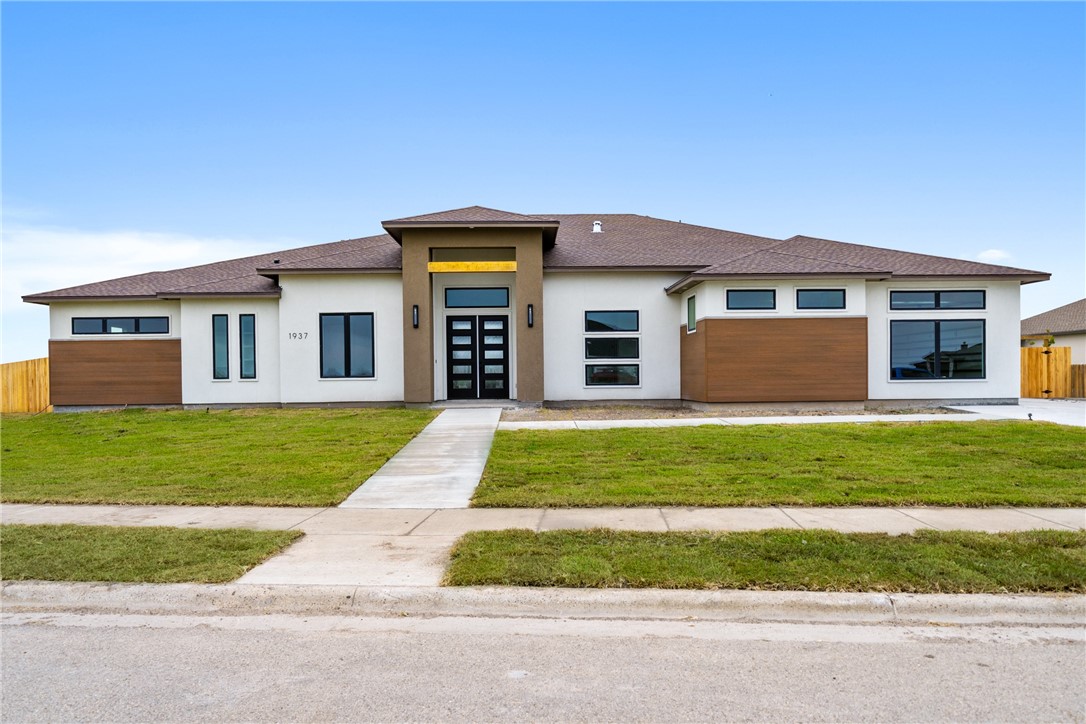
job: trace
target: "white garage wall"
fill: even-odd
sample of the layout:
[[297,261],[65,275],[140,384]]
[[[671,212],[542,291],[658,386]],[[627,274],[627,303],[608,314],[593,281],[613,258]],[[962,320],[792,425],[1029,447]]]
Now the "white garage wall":
[[[1020,284],[1016,281],[891,282],[869,282],[867,290],[869,365],[869,400],[978,400],[1017,399],[1020,391]],[[967,380],[890,380],[890,320],[950,320],[980,319],[985,320],[985,379]],[[926,310],[890,311],[890,290],[952,290],[957,289],[986,290],[986,310]]]
[[[281,402],[286,403],[361,402],[403,402],[403,344],[402,281],[398,274],[306,275],[281,275],[282,296],[279,305],[279,336],[281,383]],[[375,378],[321,379],[320,374],[320,341],[319,318],[320,313],[374,313]]]
[[[265,298],[232,298],[204,299],[185,299],[180,303],[182,324],[185,330],[182,342],[182,398],[185,405],[279,403],[280,384],[278,300]],[[225,380],[213,380],[212,314],[228,314],[228,353],[230,377]],[[254,314],[256,324],[256,379],[240,379],[240,327],[239,318],[240,314]]]
[[[544,389],[545,400],[666,399],[678,399],[680,395],[679,327],[682,322],[680,297],[665,294],[664,289],[683,275],[675,273],[638,272],[617,273],[591,272],[579,273],[545,272],[543,277],[545,322],[544,341],[545,356]],[[636,387],[587,387],[584,378],[584,313],[588,310],[638,310],[640,314],[640,385]]]

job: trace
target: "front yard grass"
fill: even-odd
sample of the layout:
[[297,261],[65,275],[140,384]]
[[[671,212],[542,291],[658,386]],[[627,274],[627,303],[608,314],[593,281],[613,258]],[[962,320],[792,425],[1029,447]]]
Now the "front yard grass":
[[262,531],[239,529],[184,529],[160,527],[127,527],[60,525],[13,525],[0,525],[0,578],[8,580],[89,581],[163,583],[220,583],[234,580],[253,567],[284,548],[303,534],[297,531]]
[[643,429],[498,431],[473,507],[715,506],[908,506],[912,505],[1065,507],[1086,505],[1086,429],[1044,423],[1012,422],[954,422],[725,426]]
[[437,413],[429,410],[379,409],[252,409],[224,411],[136,411],[3,416],[0,440],[2,445],[0,501],[16,503],[66,503],[325,506],[338,504],[429,423]]
[[456,586],[496,585],[603,588],[727,589],[949,593],[1085,592],[1086,588],[1086,532],[1049,530],[994,534],[970,532],[922,530],[913,535],[848,534],[825,530],[776,530],[735,533],[650,533],[601,530],[537,532],[516,530],[468,533],[456,544],[444,584]]

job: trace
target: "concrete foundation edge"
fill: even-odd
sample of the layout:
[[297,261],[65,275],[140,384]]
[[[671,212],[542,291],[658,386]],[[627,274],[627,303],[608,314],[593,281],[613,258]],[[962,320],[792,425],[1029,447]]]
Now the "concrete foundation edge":
[[55,610],[89,613],[220,615],[306,614],[394,616],[401,615],[621,619],[689,619],[747,622],[757,621],[908,624],[982,624],[1083,626],[1086,622],[1086,595],[818,593],[802,592],[542,589],[530,588],[417,588],[339,586],[61,583],[45,582],[5,582],[0,590],[0,607],[5,612]]

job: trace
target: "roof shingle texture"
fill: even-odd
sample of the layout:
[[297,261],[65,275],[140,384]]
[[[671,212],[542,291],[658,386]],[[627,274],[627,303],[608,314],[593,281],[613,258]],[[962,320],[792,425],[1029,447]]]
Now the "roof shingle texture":
[[[856,274],[890,276],[975,276],[1034,277],[1047,275],[1033,271],[800,236],[781,240],[631,214],[593,214],[523,215],[479,207],[406,218],[386,223],[492,223],[559,222],[555,245],[543,253],[545,269],[622,268],[663,269],[692,273],[695,278],[740,275],[764,275]],[[148,273],[25,296],[27,302],[85,298],[164,297],[191,295],[277,295],[280,290],[275,281],[263,275],[282,272],[351,271],[395,271],[401,268],[401,248],[388,233],[167,271]],[[592,232],[594,221],[602,222],[602,232]]]
[[1022,320],[1021,335],[1065,334],[1086,332],[1086,298]]

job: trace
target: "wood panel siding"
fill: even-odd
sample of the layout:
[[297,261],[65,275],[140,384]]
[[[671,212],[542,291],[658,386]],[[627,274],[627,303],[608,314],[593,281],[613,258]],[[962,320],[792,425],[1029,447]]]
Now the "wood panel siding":
[[706,331],[700,326],[692,333],[688,334],[686,324],[679,326],[680,344],[680,379],[681,399],[706,402]]
[[51,402],[54,406],[178,404],[182,403],[181,362],[181,342],[177,339],[162,340],[109,340],[49,341]]
[[699,322],[698,329],[705,332],[706,397],[709,402],[863,401],[867,399],[867,318],[708,319]]

